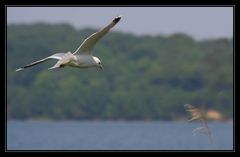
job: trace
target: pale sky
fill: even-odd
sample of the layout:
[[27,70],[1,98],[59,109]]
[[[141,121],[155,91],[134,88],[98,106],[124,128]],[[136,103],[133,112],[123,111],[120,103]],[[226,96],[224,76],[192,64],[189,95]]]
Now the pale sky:
[[68,23],[78,29],[89,27],[96,28],[102,27],[109,23],[112,19],[118,15],[122,15],[122,19],[114,29],[118,31],[128,32],[137,35],[170,35],[178,32],[185,33],[197,39],[215,38],[224,37],[233,38],[233,7],[11,7],[7,6],[7,24],[21,24],[41,22],[49,23],[53,24],[58,23]]

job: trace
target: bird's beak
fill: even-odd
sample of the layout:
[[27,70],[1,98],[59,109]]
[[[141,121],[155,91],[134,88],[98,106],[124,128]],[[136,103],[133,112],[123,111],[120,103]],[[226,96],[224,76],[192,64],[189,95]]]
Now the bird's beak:
[[104,70],[104,69],[103,65],[101,65],[98,67],[102,70]]

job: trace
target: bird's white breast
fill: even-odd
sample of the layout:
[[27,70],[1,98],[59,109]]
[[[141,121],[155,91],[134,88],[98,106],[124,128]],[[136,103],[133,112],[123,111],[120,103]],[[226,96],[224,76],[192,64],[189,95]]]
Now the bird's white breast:
[[95,65],[95,63],[92,57],[93,56],[87,55],[76,55],[73,60],[68,64],[71,66],[78,67],[82,68],[91,67]]

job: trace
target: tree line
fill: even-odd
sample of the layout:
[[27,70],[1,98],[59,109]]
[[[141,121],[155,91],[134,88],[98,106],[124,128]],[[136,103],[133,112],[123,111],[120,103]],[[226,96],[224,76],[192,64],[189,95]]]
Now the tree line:
[[21,72],[15,72],[16,69],[24,65],[59,52],[75,51],[82,41],[97,30],[88,28],[78,30],[67,24],[57,24],[53,25],[42,23],[27,25],[14,25],[12,24],[7,26],[7,50],[6,54],[7,60],[6,68],[7,72],[7,114],[9,118],[16,119],[102,119],[151,120],[174,120],[183,118],[188,115],[184,109],[184,104],[192,104],[196,106],[202,106],[220,111],[226,119],[233,117],[233,40],[228,38],[214,39],[209,39],[198,41],[191,37],[182,33],[178,33],[167,36],[160,35],[152,36],[148,35],[140,36],[124,32],[116,32],[113,30],[97,43],[94,49],[94,54],[100,58],[104,66],[104,72],[96,68],[88,69],[81,69],[65,67],[64,69],[49,71],[48,68],[55,64],[56,60],[49,61]]

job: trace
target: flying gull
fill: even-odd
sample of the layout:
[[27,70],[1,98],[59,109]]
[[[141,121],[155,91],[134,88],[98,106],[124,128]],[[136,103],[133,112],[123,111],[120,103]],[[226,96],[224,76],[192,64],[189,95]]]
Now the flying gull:
[[16,70],[16,71],[20,71],[32,66],[39,64],[50,59],[56,59],[59,61],[52,67],[48,69],[50,69],[63,68],[61,67],[69,66],[73,67],[82,68],[97,67],[103,69],[103,67],[99,58],[92,55],[92,51],[95,45],[104,35],[108,33],[110,29],[114,27],[120,20],[122,16],[117,16],[119,17],[114,18],[112,22],[105,27],[99,31],[91,35],[82,42],[82,43],[77,49],[74,53],[69,52],[65,53],[57,53],[45,58],[24,66]]

